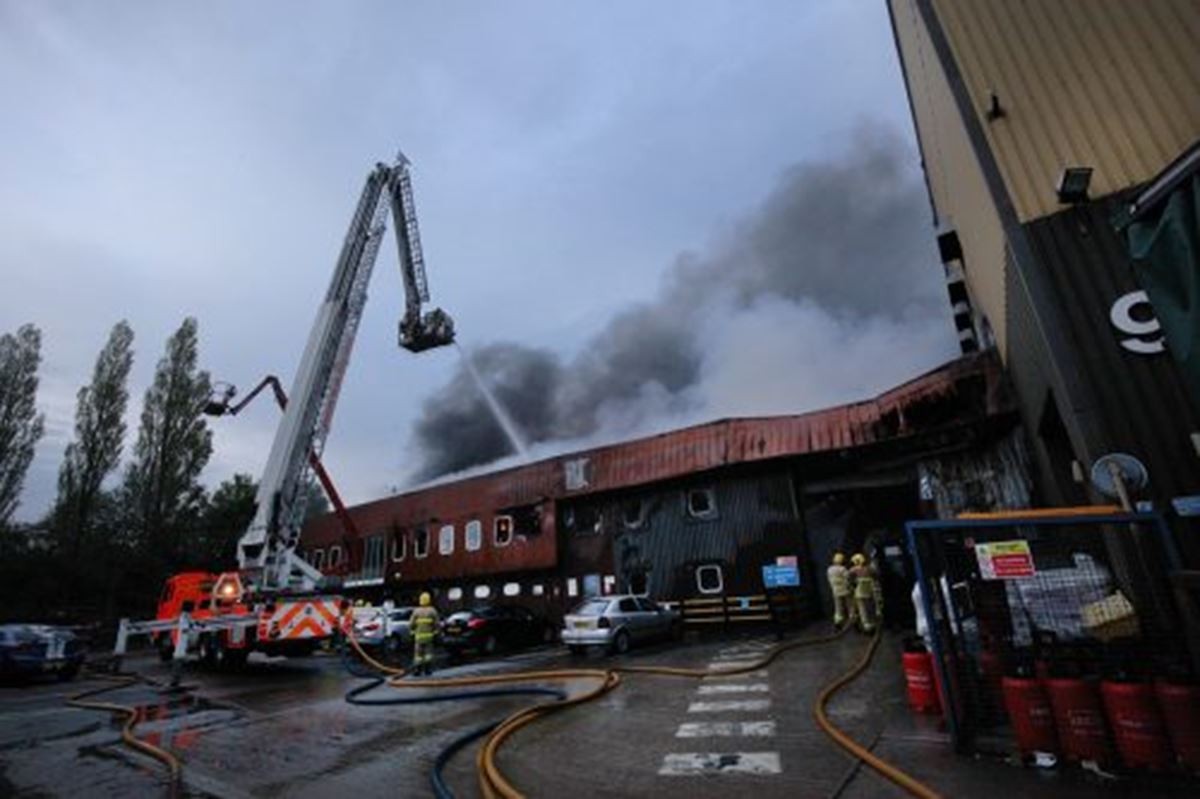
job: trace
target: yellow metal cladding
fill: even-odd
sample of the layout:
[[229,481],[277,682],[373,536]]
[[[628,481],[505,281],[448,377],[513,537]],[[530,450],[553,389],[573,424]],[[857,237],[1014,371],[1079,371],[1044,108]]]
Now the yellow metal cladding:
[[[938,16],[1019,217],[1023,222],[1062,210],[1054,191],[1064,166],[1091,166],[1094,170],[1089,193],[1095,198],[1148,180],[1200,136],[1200,0],[932,0]],[[985,114],[994,90],[1005,113],[1001,118],[989,121]]]
[[967,283],[975,305],[988,317],[1002,358],[1006,353],[1005,258],[1005,238],[1000,216],[988,190],[982,169],[960,118],[945,72],[941,67],[915,0],[891,0],[896,38],[904,61],[917,131],[921,142],[927,179],[941,230],[956,230],[963,248]]

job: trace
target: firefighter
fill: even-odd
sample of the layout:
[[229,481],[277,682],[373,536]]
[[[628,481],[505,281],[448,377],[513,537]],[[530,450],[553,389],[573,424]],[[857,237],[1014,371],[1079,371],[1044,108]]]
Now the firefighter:
[[874,604],[876,599],[876,579],[872,569],[868,566],[864,554],[857,553],[852,556],[852,566],[849,572],[854,584],[854,602],[857,612],[860,628],[864,632],[869,633],[873,632],[876,622],[875,614],[877,609]]
[[853,617],[853,608],[850,601],[851,592],[848,571],[844,564],[845,558],[841,552],[835,552],[832,563],[827,570],[827,576],[834,602],[834,621],[835,627],[840,627]]
[[439,622],[439,614],[433,606],[429,592],[422,592],[419,598],[419,607],[411,613],[410,622],[414,642],[413,671],[416,675],[430,675],[432,671],[434,640]]

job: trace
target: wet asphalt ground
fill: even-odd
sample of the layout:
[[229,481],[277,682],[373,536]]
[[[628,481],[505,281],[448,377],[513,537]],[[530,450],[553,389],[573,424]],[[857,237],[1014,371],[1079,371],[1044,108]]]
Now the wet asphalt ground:
[[[499,767],[516,786],[532,797],[721,797],[749,791],[760,797],[901,796],[901,792],[834,746],[811,720],[811,705],[818,691],[858,659],[866,639],[850,634],[835,643],[791,652],[752,674],[696,680],[627,674],[617,690],[590,704],[559,712],[521,731],[501,753]],[[364,681],[348,674],[338,656],[320,655],[309,658],[255,662],[237,675],[186,671],[183,692],[167,692],[145,685],[109,692],[101,699],[142,707],[145,720],[137,727],[139,737],[177,752],[184,764],[184,796],[421,797],[432,795],[428,779],[435,755],[456,736],[540,699],[498,698],[416,706],[365,707],[346,704],[343,694]],[[68,695],[102,684],[85,676],[71,683],[41,682],[0,687],[0,796],[166,796],[165,767],[120,745],[118,725],[105,713],[65,707]],[[1046,797],[1197,795],[1190,787],[1131,780],[1109,784],[1068,769],[1048,773],[1014,766],[998,758],[975,760],[953,755],[936,720],[906,712],[897,640],[887,638],[869,672],[834,701],[830,715],[849,733],[947,796]],[[442,667],[438,677],[542,668],[601,667],[608,663],[719,668],[756,659],[775,642],[769,636],[749,635],[651,646],[617,660],[596,654],[580,659],[554,647]],[[460,797],[478,797],[473,746],[458,755],[446,771],[451,789]],[[165,683],[168,670],[149,657],[127,661],[127,667]],[[383,686],[367,696],[395,696],[403,693]]]

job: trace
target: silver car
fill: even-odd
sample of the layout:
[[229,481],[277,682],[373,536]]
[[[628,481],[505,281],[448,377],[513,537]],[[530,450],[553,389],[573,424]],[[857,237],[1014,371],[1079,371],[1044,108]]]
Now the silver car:
[[655,639],[678,637],[682,630],[680,616],[675,612],[661,607],[649,599],[634,595],[618,595],[606,597],[597,597],[586,600],[565,617],[562,639],[573,654],[581,654],[589,647],[604,647],[615,653],[626,653],[633,644]]

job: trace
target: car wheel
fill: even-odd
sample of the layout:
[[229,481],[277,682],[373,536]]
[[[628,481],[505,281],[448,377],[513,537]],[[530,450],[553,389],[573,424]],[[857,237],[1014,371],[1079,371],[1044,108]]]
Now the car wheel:
[[630,647],[630,637],[627,631],[621,629],[616,635],[613,641],[612,648],[613,652],[617,654],[624,654],[628,652]]
[[496,637],[493,635],[489,635],[484,641],[482,648],[482,652],[485,654],[490,655],[494,654],[497,648],[498,644]]

